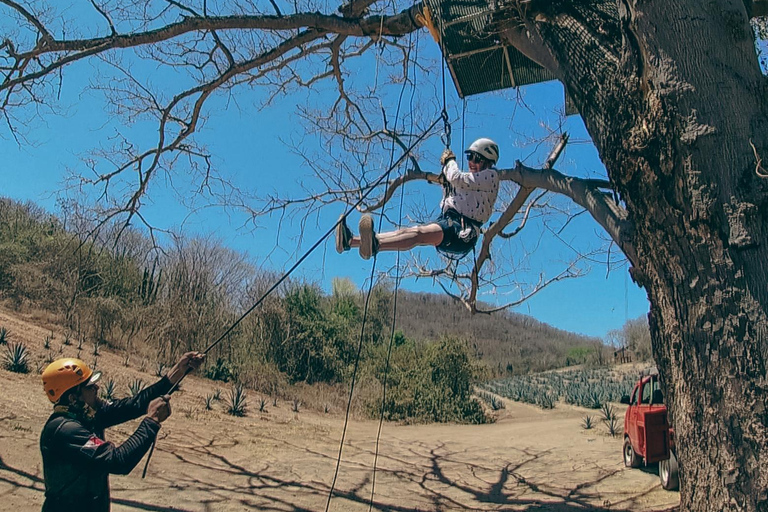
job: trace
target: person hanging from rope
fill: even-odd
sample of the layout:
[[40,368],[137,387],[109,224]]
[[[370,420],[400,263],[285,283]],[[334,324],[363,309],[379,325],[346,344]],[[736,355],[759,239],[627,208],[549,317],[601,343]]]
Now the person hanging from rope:
[[[41,512],[69,512],[73,511],[110,512],[109,474],[128,474],[140,461],[156,437],[162,422],[171,415],[168,393],[186,374],[198,368],[206,356],[197,352],[188,352],[182,356],[175,366],[160,380],[132,397],[110,402],[100,399],[98,395],[101,372],[93,372],[83,361],[73,358],[60,359],[49,364],[42,374],[43,386],[47,397],[54,405],[54,411],[43,427],[40,440],[45,488],[45,500]],[[104,432],[106,428],[132,420],[146,414],[135,432],[119,446],[105,440]]]
[[373,228],[373,218],[369,215],[363,215],[359,222],[359,236],[354,236],[346,224],[346,219],[343,215],[336,228],[336,251],[342,253],[356,247],[363,259],[367,259],[381,251],[406,251],[418,246],[435,246],[439,251],[461,256],[472,250],[478,239],[481,227],[491,216],[499,187],[499,177],[495,166],[499,157],[499,146],[489,138],[480,138],[471,144],[466,152],[470,172],[460,171],[454,153],[449,149],[444,150],[440,160],[442,168],[441,181],[444,187],[444,193],[440,204],[441,214],[436,220],[430,223],[400,229],[395,231],[376,234]]

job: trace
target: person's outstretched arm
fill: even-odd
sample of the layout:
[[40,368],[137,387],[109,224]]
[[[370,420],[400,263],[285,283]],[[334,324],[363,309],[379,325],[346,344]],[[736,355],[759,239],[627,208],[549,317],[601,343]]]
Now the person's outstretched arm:
[[187,373],[193,371],[199,367],[205,356],[197,352],[189,352],[184,354],[173,368],[157,382],[131,397],[110,402],[102,402],[95,417],[95,422],[100,428],[105,428],[135,419],[147,413],[147,407],[152,400],[168,393],[173,386]]

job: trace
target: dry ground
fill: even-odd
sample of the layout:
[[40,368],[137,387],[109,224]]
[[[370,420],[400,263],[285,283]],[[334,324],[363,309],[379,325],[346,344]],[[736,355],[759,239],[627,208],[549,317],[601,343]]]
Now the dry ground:
[[[509,402],[494,424],[477,426],[385,424],[381,435],[373,506],[374,510],[415,511],[492,510],[573,512],[591,510],[649,511],[670,509],[679,503],[678,494],[661,490],[655,467],[644,471],[624,469],[621,458],[621,439],[608,436],[602,426],[585,432],[579,425],[586,411],[559,403],[551,412],[521,404]],[[130,476],[112,476],[114,511],[238,511],[251,509],[273,511],[324,511],[333,478],[344,415],[303,409],[295,414],[287,402],[269,405],[266,413],[255,412],[255,397],[251,397],[248,417],[236,418],[226,415],[220,403],[211,411],[204,410],[203,397],[216,387],[210,381],[189,377],[173,399],[174,415],[165,422],[146,479],[140,479],[143,462]],[[51,410],[34,370],[25,376],[0,370],[3,386],[0,401],[0,511],[39,510],[43,499],[42,469],[38,446],[39,431]],[[330,511],[368,511],[372,485],[377,422],[353,420],[350,424]],[[30,344],[37,360],[44,358],[43,339],[51,331],[34,318],[23,318],[0,309],[0,325],[9,329],[16,340]],[[149,382],[154,377],[121,365],[123,356],[104,352],[98,362],[99,368],[118,382],[118,392],[125,395],[127,382],[138,376]],[[111,440],[119,441],[132,432],[133,423],[110,430]],[[51,346],[57,352],[63,338],[59,333]],[[91,346],[83,349],[84,358],[92,363]],[[65,347],[64,355],[74,355],[76,347]]]

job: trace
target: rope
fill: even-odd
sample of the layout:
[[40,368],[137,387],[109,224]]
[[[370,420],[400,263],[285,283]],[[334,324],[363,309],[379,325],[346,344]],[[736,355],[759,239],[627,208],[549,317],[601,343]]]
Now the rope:
[[[335,230],[337,226],[349,216],[371,193],[384,179],[388,177],[392,170],[398,166],[438,123],[441,118],[437,117],[430,125],[401,155],[370,187],[333,225],[330,229],[325,232],[288,270],[247,310],[220,336],[201,353],[207,354],[224,339],[277,288],[326,240]],[[155,442],[153,442],[141,477],[144,478],[155,447]],[[189,372],[189,369],[168,392],[169,396],[175,391]]]
[[[445,37],[443,14],[442,11],[439,16],[440,26],[440,47],[442,60],[441,63],[442,100],[442,110],[441,115],[444,125],[443,130],[443,134],[441,134],[441,140],[446,148],[450,150],[451,142],[451,126],[447,110],[446,84],[445,69],[447,65],[447,55],[445,50],[444,35]],[[441,10],[444,10],[445,3],[441,3]]]
[[[353,371],[341,439],[334,474],[326,504],[325,512],[328,512],[339,473],[343,450],[349,418],[354,390],[364,338],[365,328],[372,291],[377,260],[377,255],[374,255],[369,280],[369,284],[364,305],[363,316],[355,363]],[[407,76],[403,83],[398,100],[395,116],[395,124],[392,132],[396,135],[402,100],[407,82]],[[377,446],[374,459],[373,474],[373,481],[369,508],[372,507],[375,488],[376,463],[378,455],[378,443],[380,432],[380,427],[377,436]],[[396,167],[392,165],[395,149],[395,140],[393,136],[390,154],[390,166],[387,175]],[[384,208],[382,208],[379,217],[378,232],[381,232],[384,215]],[[384,128],[387,129],[386,114],[384,120]],[[395,288],[396,295],[398,284]],[[399,262],[399,250],[397,257]],[[395,321],[393,316],[393,326]]]
[[461,133],[462,167],[464,170],[466,167],[466,154],[464,151],[466,147],[465,138],[465,124],[466,114],[467,102],[466,98],[462,98],[462,112]]
[[[372,512],[375,491],[377,466],[381,434],[383,426],[383,421],[386,404],[388,375],[390,367],[391,354],[395,336],[397,315],[398,292],[401,279],[400,272],[400,251],[397,251],[396,258],[395,284],[393,292],[393,308],[390,337],[387,352],[382,389],[382,397],[375,445],[371,492],[368,511]],[[410,100],[411,124],[409,134],[413,129],[414,118],[413,113],[413,105],[416,88],[416,75],[417,69],[415,65],[418,60],[418,35],[415,43],[414,70]],[[398,230],[402,227],[404,196],[404,189],[401,187],[398,217]],[[398,112],[408,76],[406,76],[398,103]],[[391,152],[392,158],[395,150],[395,143],[393,139]],[[412,44],[413,32],[409,36],[409,48]],[[397,114],[395,120],[395,130],[397,127]],[[410,61],[410,51],[407,57]]]

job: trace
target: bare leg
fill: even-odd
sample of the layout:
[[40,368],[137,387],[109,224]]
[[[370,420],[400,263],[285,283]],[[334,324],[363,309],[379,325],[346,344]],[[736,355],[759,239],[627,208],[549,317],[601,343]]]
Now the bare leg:
[[[417,246],[439,246],[443,239],[443,235],[441,225],[434,223],[423,225],[419,225],[401,229],[396,231],[381,233],[376,235],[379,244],[378,251],[404,251],[409,250]],[[350,241],[350,246],[356,248],[360,246],[360,240],[359,236],[354,236]]]

